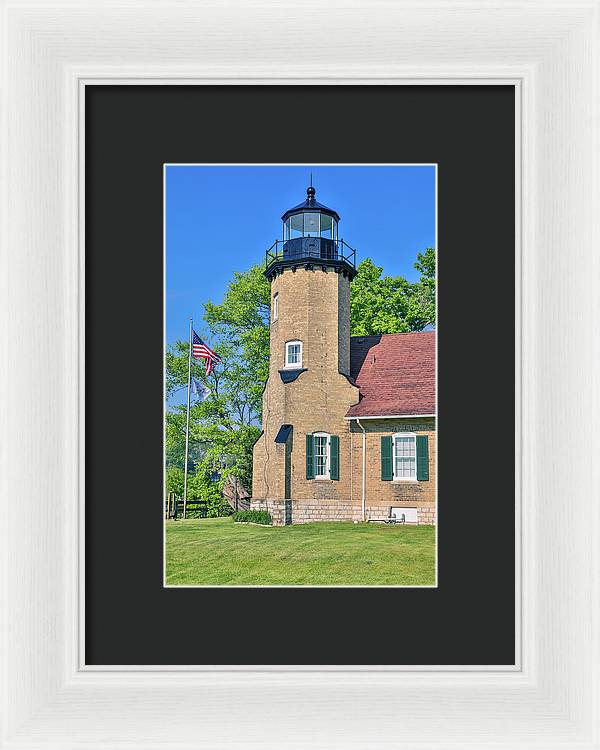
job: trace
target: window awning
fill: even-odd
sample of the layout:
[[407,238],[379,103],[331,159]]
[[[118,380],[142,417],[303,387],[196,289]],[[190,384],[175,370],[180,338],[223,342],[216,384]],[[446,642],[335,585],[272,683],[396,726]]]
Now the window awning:
[[295,369],[286,368],[278,370],[282,381],[284,383],[293,382],[301,373],[305,372],[307,368],[301,368]]
[[291,424],[282,424],[275,438],[275,443],[286,443],[289,436],[292,431],[293,427]]

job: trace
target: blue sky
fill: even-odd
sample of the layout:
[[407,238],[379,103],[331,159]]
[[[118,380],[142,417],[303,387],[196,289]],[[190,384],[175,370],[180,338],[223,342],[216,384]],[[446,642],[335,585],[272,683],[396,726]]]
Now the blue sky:
[[412,281],[419,277],[413,266],[418,252],[435,245],[435,166],[272,166],[268,167],[169,165],[166,169],[166,343],[188,338],[189,317],[193,317],[195,330],[201,335],[207,334],[202,319],[204,301],[220,302],[234,271],[243,271],[253,264],[264,262],[265,250],[282,235],[281,216],[285,210],[304,201],[311,171],[317,200],[334,209],[340,214],[339,236],[357,250],[357,263],[369,256],[388,275],[401,275]]

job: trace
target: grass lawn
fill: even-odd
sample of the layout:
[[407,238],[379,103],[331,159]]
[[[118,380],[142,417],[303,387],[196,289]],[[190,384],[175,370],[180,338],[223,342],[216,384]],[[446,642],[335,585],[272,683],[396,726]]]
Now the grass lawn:
[[271,527],[234,523],[230,518],[191,519],[166,522],[166,585],[435,585],[435,527],[373,524],[357,524],[341,522]]

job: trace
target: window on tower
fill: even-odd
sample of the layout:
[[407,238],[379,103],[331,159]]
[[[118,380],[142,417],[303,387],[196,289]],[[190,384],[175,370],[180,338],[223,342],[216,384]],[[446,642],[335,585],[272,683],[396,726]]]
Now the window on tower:
[[302,341],[290,341],[286,343],[285,356],[285,367],[294,368],[302,368]]
[[273,322],[278,320],[279,306],[279,296],[276,292],[273,298],[273,307],[272,318]]

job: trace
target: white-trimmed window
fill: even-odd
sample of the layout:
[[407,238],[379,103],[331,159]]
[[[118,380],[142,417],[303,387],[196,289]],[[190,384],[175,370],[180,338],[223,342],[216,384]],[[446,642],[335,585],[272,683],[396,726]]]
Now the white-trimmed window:
[[306,434],[306,479],[309,480],[317,479],[338,481],[340,477],[340,437],[324,432],[316,432],[311,434]]
[[276,293],[273,297],[273,307],[272,318],[273,322],[278,320],[279,312],[279,295],[280,294]]
[[398,433],[393,436],[393,479],[396,481],[417,481],[417,475],[416,435],[413,433]]
[[302,368],[302,342],[298,340],[286,342],[285,349],[285,367],[294,368]]
[[330,479],[330,437],[329,433],[319,432],[313,434],[314,448],[314,475],[315,479]]

